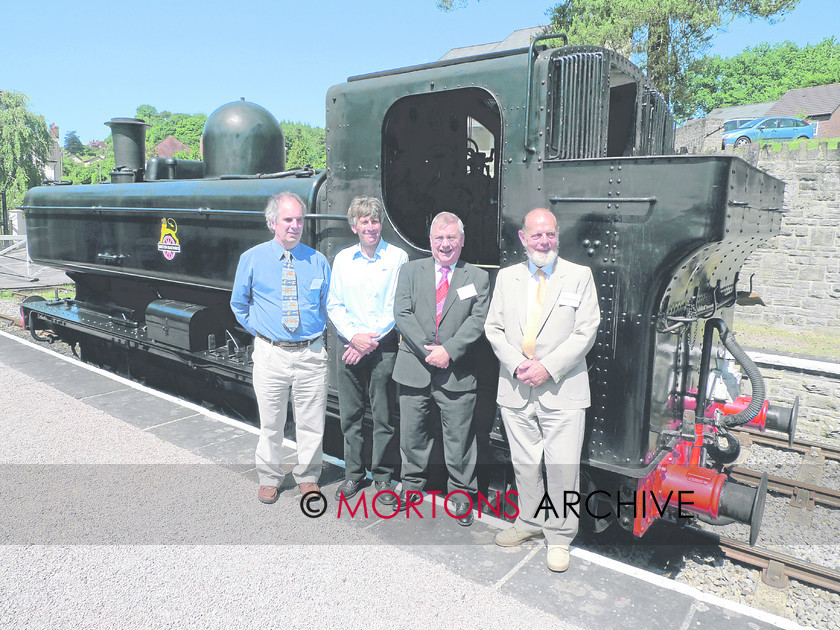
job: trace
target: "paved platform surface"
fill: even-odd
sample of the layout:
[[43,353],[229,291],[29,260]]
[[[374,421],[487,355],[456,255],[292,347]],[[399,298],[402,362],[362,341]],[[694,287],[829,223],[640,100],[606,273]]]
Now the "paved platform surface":
[[[339,513],[333,494],[344,473],[338,461],[326,463],[321,483],[329,504],[322,518],[307,518],[302,512],[300,494],[288,475],[278,502],[268,507],[256,501],[257,483],[253,463],[256,429],[65,358],[0,331],[0,541],[0,626],[5,627],[425,627],[689,628],[694,629],[799,627],[790,621],[703,594],[691,588],[574,548],[571,568],[560,576],[547,571],[542,540],[505,550],[491,543],[501,523],[485,516],[469,528],[460,527],[437,506],[435,518],[424,504],[422,520],[415,514],[380,519],[369,506],[368,518]],[[287,464],[295,462],[289,447]]]

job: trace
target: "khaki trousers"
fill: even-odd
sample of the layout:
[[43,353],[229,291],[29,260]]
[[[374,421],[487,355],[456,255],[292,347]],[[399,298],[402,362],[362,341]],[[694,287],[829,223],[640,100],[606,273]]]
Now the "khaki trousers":
[[276,347],[256,337],[253,356],[253,383],[259,409],[261,430],[255,456],[260,485],[279,487],[285,475],[281,467],[282,449],[288,404],[291,396],[295,423],[295,440],[297,444],[297,465],[291,470],[297,483],[311,482],[317,483],[321,472],[323,456],[323,438],[327,389],[327,354],[322,337],[309,347],[291,348]]
[[[568,545],[577,534],[579,519],[571,508],[564,514],[564,493],[579,492],[579,468],[585,421],[585,409],[570,409],[550,410],[544,407],[533,396],[523,409],[500,408],[508,439],[518,494],[520,512],[514,524],[520,531],[544,533],[547,543],[551,545]],[[546,481],[548,496],[557,516],[551,510],[539,509],[549,504],[543,500],[546,493]],[[574,498],[571,494],[568,501],[573,504]],[[579,512],[581,506],[577,505],[573,508]]]

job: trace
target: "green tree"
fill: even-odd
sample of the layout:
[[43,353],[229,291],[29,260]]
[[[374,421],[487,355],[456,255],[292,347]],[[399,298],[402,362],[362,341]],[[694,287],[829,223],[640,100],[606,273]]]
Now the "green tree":
[[114,170],[115,164],[112,147],[109,147],[108,152],[104,153],[103,159],[98,159],[90,161],[86,163],[78,163],[67,158],[63,162],[63,169],[62,179],[73,184],[89,184],[108,183],[110,180],[110,173]]
[[684,109],[685,89],[685,72],[709,47],[713,36],[736,18],[763,18],[773,22],[797,6],[799,0],[564,0],[551,10],[552,26],[568,35],[570,44],[591,44],[609,47],[631,57],[644,68],[656,87],[677,110]]
[[281,126],[285,137],[286,155],[286,166],[290,169],[310,165],[315,168],[326,168],[326,150],[325,129],[304,124],[282,121]]
[[[707,51],[714,36],[736,18],[760,18],[775,22],[798,5],[799,0],[563,0],[548,10],[552,24],[548,29],[565,33],[572,45],[587,44],[607,47],[622,53],[644,68],[654,84],[678,114],[686,109],[686,72]],[[440,10],[449,11],[465,6],[469,0],[435,0]]]
[[191,159],[201,159],[200,152],[200,140],[207,117],[204,113],[194,114],[173,113],[168,111],[158,112],[156,108],[150,105],[140,105],[136,111],[136,117],[141,119],[150,125],[146,135],[146,158],[155,156],[155,147],[168,136],[172,136],[189,147]]
[[713,108],[776,100],[789,90],[840,82],[840,43],[833,36],[817,44],[801,48],[789,41],[771,45],[766,43],[749,48],[730,58],[712,56],[698,60],[686,73],[686,96],[682,105],[681,118],[688,118],[708,112]]
[[77,132],[74,130],[69,132],[65,136],[64,149],[66,153],[70,153],[81,157],[85,155],[86,152],[85,147],[79,138]]
[[48,158],[51,146],[51,137],[44,117],[28,110],[29,98],[22,93],[0,90],[0,189],[6,191],[8,207],[13,208],[20,205],[28,189],[41,183],[44,179],[43,168]]

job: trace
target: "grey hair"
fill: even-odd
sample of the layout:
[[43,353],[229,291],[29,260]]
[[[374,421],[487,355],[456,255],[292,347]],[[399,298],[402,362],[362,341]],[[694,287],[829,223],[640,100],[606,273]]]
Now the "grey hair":
[[298,195],[289,191],[284,191],[270,197],[268,201],[264,212],[268,229],[273,231],[273,226],[276,222],[279,214],[280,204],[287,199],[292,199],[298,203],[305,214],[306,206],[302,198]]
[[347,218],[350,225],[355,227],[358,220],[364,217],[372,217],[378,219],[380,223],[383,221],[385,212],[383,203],[379,198],[366,196],[358,196],[352,200],[347,213]]
[[445,224],[457,223],[460,237],[465,235],[464,225],[461,219],[456,215],[450,212],[441,212],[434,217],[430,225],[430,230],[429,234],[431,239],[431,233],[435,224],[441,222]]

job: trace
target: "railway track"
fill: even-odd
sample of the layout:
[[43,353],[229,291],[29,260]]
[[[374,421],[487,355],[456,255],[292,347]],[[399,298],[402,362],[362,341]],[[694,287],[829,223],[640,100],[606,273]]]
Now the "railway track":
[[762,548],[752,547],[747,543],[721,536],[716,536],[716,542],[728,559],[752,566],[761,570],[761,579],[764,583],[777,588],[785,588],[788,584],[789,579],[794,579],[804,583],[819,587],[835,593],[840,593],[840,572],[833,569],[798,559],[788,555]]
[[[813,509],[815,503],[834,508],[840,508],[840,492],[831,489],[797,480],[793,480],[775,476],[768,475],[768,490],[791,497],[790,505],[804,509]],[[739,467],[735,467],[730,470],[730,474],[733,479],[756,487],[764,473]]]
[[743,448],[754,444],[785,450],[794,451],[810,457],[821,457],[827,460],[840,461],[840,448],[832,445],[805,440],[795,440],[792,446],[788,444],[788,437],[781,434],[769,433],[764,433],[755,430],[742,428],[732,431]]

